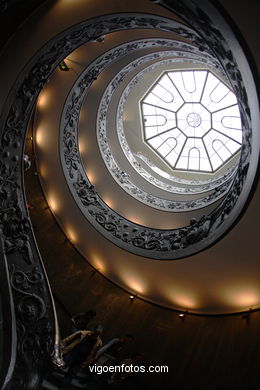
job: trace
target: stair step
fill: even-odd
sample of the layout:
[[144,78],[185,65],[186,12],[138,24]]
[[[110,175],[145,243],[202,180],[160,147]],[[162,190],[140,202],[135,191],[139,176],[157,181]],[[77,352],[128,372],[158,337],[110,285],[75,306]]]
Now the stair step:
[[59,387],[53,383],[52,383],[48,380],[44,379],[42,383],[42,390],[59,390]]
[[[62,383],[63,375],[62,373],[57,372],[53,372],[47,376],[48,377],[44,379],[42,383],[42,390],[59,390],[60,387]],[[81,390],[86,389],[86,385],[81,383],[80,379],[84,378],[84,375],[80,375],[80,378],[73,378],[73,379],[70,386],[72,390]]]

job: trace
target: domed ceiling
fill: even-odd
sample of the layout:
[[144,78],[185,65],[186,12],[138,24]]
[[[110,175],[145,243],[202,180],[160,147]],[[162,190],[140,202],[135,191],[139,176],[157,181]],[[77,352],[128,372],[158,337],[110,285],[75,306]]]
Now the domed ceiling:
[[[103,10],[104,17],[95,19],[100,10],[92,4],[84,4],[84,13],[78,0],[73,6],[59,2],[46,16],[51,24],[57,13],[65,15],[74,27],[85,19],[83,14],[93,18],[86,26],[86,38],[63,59],[63,67],[57,66],[38,98],[34,121],[34,144],[39,178],[48,204],[65,234],[86,260],[117,285],[148,301],[174,309],[207,314],[227,313],[257,308],[260,298],[258,264],[256,253],[256,230],[247,222],[257,206],[256,202],[238,224],[230,230],[245,204],[254,178],[255,168],[243,179],[245,183],[238,194],[237,188],[241,182],[241,173],[248,158],[246,154],[247,146],[243,107],[222,64],[205,41],[203,48],[199,35],[178,16],[151,2],[145,1],[124,4],[124,13],[115,14],[114,4]],[[251,246],[244,245],[250,238]]]

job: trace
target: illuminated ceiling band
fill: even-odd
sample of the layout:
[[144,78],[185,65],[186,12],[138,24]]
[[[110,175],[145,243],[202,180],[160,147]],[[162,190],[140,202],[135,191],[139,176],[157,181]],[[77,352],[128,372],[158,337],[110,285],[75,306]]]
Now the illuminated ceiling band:
[[209,71],[203,70],[185,71],[178,71],[166,72],[150,90],[141,102],[144,136],[144,140],[172,169],[207,172],[215,172],[241,149],[242,133],[240,115],[236,97],[232,91],[218,78]]

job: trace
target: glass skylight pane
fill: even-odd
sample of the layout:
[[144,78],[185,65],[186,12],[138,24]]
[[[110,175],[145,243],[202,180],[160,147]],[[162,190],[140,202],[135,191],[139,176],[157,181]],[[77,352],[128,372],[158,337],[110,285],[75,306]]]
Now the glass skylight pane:
[[240,143],[242,143],[242,129],[240,115],[239,110],[237,105],[236,105],[229,108],[227,108],[213,114],[212,116],[214,129],[215,129],[223,133]]
[[144,117],[145,119],[145,125],[146,127],[155,126],[161,127],[161,126],[165,125],[166,121],[166,118],[164,116],[160,115],[149,115]]
[[170,103],[173,102],[174,98],[174,96],[168,91],[159,84],[153,89],[152,94],[159,98],[164,102],[166,103]]
[[[169,111],[146,104],[143,104],[143,114],[145,130],[145,139],[147,139],[151,136],[155,135],[156,133],[159,134],[168,130],[172,128],[176,127],[176,119],[175,114]],[[146,131],[149,127],[156,127],[156,132],[153,131],[152,135]]]
[[223,83],[219,82],[219,83],[212,91],[209,96],[212,102],[217,103],[221,102],[227,95],[229,92],[230,91]]
[[179,169],[183,169],[187,170],[188,168],[188,158],[186,157],[180,157],[176,165],[176,168]]
[[148,104],[143,104],[142,107],[144,116],[145,115],[154,115],[156,112],[156,107],[154,106],[152,106]]
[[148,141],[149,145],[153,147],[156,151],[158,148],[164,141],[159,138],[160,137],[156,137],[154,138],[153,138]]
[[204,106],[211,112],[213,112],[229,106],[233,105],[237,103],[236,97],[230,89],[228,93],[226,93],[226,86],[216,78],[213,74],[209,73],[201,101]]
[[191,93],[195,92],[196,88],[196,84],[195,75],[193,71],[186,71],[181,73],[182,76],[183,86],[185,90],[186,91],[190,93]]
[[143,111],[144,115],[157,114],[163,115],[169,118],[174,118],[175,120],[176,116],[175,113],[171,111],[152,105],[147,104],[143,104]]
[[170,82],[168,75],[164,75],[159,82],[159,84],[165,88],[166,89],[172,91],[170,90],[174,89],[174,87]]
[[144,99],[145,104],[146,103],[157,105],[159,103],[160,99],[151,93]]
[[231,154],[226,147],[223,147],[218,151],[219,155],[223,161],[226,161],[231,155]]
[[[166,72],[153,87],[143,101],[142,110],[144,124],[145,138],[154,151],[164,157],[165,161],[176,169],[194,170],[211,172],[216,170],[239,151],[242,138],[241,120],[236,97],[229,87],[211,72],[206,70],[185,70]],[[147,107],[146,102],[152,102],[153,106]]]
[[158,151],[163,157],[169,153],[172,149],[170,146],[169,147],[165,141],[161,146],[157,149]]
[[229,140],[226,145],[227,145],[228,149],[230,150],[232,154],[234,154],[240,149],[240,145],[239,145],[231,140]]
[[190,148],[188,155],[189,155],[189,158],[193,158],[197,159],[198,158],[199,160],[200,156],[200,152],[199,149],[194,146],[195,147]]
[[169,138],[165,141],[170,148],[172,149],[176,147],[177,143],[176,139],[175,139],[171,137]]
[[205,71],[195,71],[194,74],[195,72],[196,83],[197,89],[193,96],[195,97],[196,95],[196,99],[193,100],[195,101],[200,101],[201,94],[205,83],[206,81],[207,73],[209,72]]
[[223,134],[216,132],[216,136],[215,136],[217,140],[221,140],[224,144],[228,141],[229,138],[227,137]]
[[212,171],[211,166],[208,160],[209,159],[201,159],[200,162],[200,168],[202,171],[206,171],[210,172]]
[[191,158],[191,156],[188,160],[188,169],[191,170],[200,170],[200,159],[198,158]]
[[[180,72],[169,72],[168,74],[170,78],[173,82],[186,102],[198,102],[200,99],[207,73],[207,71],[184,71]],[[190,79],[190,85],[188,84]]]
[[157,127],[148,127],[146,128],[145,129],[145,138],[148,139],[151,137],[153,137],[157,135],[158,135]]
[[219,134],[213,129],[211,129],[203,138],[204,143],[206,144],[210,143],[215,139],[217,134]]
[[177,137],[176,140],[177,143],[173,150],[175,153],[179,154],[182,149],[184,144],[186,140],[186,139],[187,138],[182,135],[181,135]]
[[241,121],[239,117],[229,116],[224,116],[222,119],[222,125],[227,129],[232,129],[241,130]]
[[222,165],[222,161],[216,153],[214,155],[210,157],[211,163],[213,167],[214,170],[221,166]]
[[178,156],[179,155],[173,152],[175,151],[173,151],[169,153],[165,158],[168,163],[169,163],[173,168],[177,160]]
[[210,73],[208,73],[208,76],[205,84],[204,89],[202,96],[201,101],[206,108],[212,103],[210,97],[210,95],[213,89],[218,85],[219,81],[217,78]]

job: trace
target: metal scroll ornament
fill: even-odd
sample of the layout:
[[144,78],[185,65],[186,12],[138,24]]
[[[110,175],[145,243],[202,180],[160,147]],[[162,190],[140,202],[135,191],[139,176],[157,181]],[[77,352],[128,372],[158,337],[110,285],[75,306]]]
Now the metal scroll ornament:
[[0,173],[0,229],[3,247],[2,253],[8,274],[6,281],[9,288],[10,304],[14,309],[8,320],[10,324],[14,324],[12,330],[13,338],[10,343],[11,350],[9,356],[7,374],[4,380],[3,389],[29,390],[38,389],[43,365],[53,350],[54,344],[54,317],[51,297],[45,272],[34,239],[30,222],[27,213],[22,180],[22,160],[23,144],[29,119],[38,95],[54,69],[72,51],[86,42],[115,31],[145,28],[173,33],[189,40],[202,51],[214,53],[223,66],[239,101],[244,133],[240,164],[233,184],[221,205],[211,215],[203,217],[199,220],[191,220],[189,226],[177,230],[165,231],[150,229],[131,223],[115,213],[102,202],[95,190],[77,168],[77,156],[73,150],[67,149],[66,162],[70,164],[70,174],[76,177],[75,187],[81,203],[88,208],[89,219],[100,232],[121,247],[140,255],[162,259],[174,259],[189,255],[210,245],[224,233],[228,227],[226,223],[228,216],[232,224],[240,212],[237,202],[243,192],[245,199],[249,192],[245,185],[250,162],[252,139],[250,111],[243,77],[238,68],[234,53],[229,47],[219,28],[215,26],[213,21],[200,7],[200,2],[179,0],[166,2],[182,14],[197,31],[172,20],[153,15],[139,14],[119,14],[103,16],[74,25],[50,41],[37,52],[17,79],[2,111],[0,142],[1,146]]
[[[141,256],[159,259],[176,259],[190,255],[204,249],[219,237],[227,229],[222,226],[234,208],[242,190],[249,164],[250,150],[250,121],[249,108],[246,100],[239,99],[244,138],[246,142],[242,147],[240,163],[233,183],[221,205],[209,215],[205,215],[199,220],[191,219],[189,226],[174,230],[161,230],[148,228],[132,223],[116,213],[105,204],[89,181],[80,163],[80,159],[77,147],[77,121],[75,121],[75,112],[80,111],[80,100],[77,93],[72,93],[71,105],[67,109],[63,119],[64,130],[61,148],[65,145],[64,153],[66,170],[68,170],[70,179],[69,184],[76,200],[87,218],[100,233],[120,247]],[[207,44],[195,35],[184,27],[173,29],[169,27],[169,31],[173,31],[191,40],[194,44],[198,44],[201,51],[208,49]],[[76,90],[87,88],[97,76],[103,67],[99,65],[83,79]],[[142,18],[137,17],[130,22],[131,26],[148,27],[157,24]],[[162,24],[158,24],[156,28],[166,30],[165,25],[162,29]],[[239,88],[245,89],[239,80]],[[231,83],[236,91],[238,86]],[[120,176],[124,177],[122,171]]]
[[[245,140],[241,154],[241,161],[235,181],[224,201],[213,214],[207,217],[210,222],[205,225],[204,217],[199,221],[190,223],[187,227],[173,231],[164,231],[146,228],[142,226],[131,223],[115,213],[101,200],[82,172],[78,170],[79,157],[74,149],[69,147],[69,141],[66,140],[65,160],[70,172],[70,176],[77,177],[74,187],[76,188],[80,200],[83,205],[90,203],[88,209],[89,219],[99,231],[118,245],[137,254],[157,258],[173,259],[185,256],[190,253],[200,250],[212,241],[216,237],[218,228],[227,217],[223,217],[230,212],[230,204],[234,206],[242,190],[250,155],[250,117],[244,88],[241,77],[234,61],[233,61],[235,85],[233,84],[235,91],[239,88],[238,98],[243,95],[244,99],[239,101],[242,109],[241,113],[244,130]],[[29,114],[37,95],[49,76],[53,68],[65,57],[67,53],[84,43],[112,31],[117,31],[130,28],[148,28],[171,32],[188,39],[202,50],[212,52],[206,40],[193,30],[174,21],[150,15],[121,14],[102,17],[76,25],[56,38],[55,43],[51,42],[43,49],[34,60],[25,76],[19,80],[12,107],[7,116],[2,142],[7,154],[11,143],[20,142],[26,127]],[[66,118],[68,122],[73,119],[73,110],[67,114]],[[202,226],[204,231],[202,245],[202,235],[194,233],[195,229],[200,232]],[[193,238],[188,240],[186,238],[188,232],[193,232]],[[88,75],[92,81],[96,77],[96,73]],[[13,166],[19,165],[20,160],[17,155],[18,162],[12,161]],[[207,236],[210,241],[205,241]],[[77,99],[73,102],[77,105]],[[17,157],[11,156],[13,160]],[[76,134],[71,134],[72,138]]]

